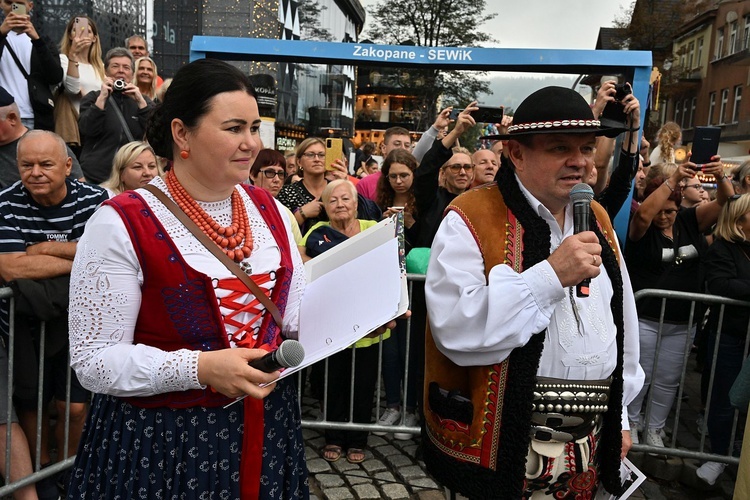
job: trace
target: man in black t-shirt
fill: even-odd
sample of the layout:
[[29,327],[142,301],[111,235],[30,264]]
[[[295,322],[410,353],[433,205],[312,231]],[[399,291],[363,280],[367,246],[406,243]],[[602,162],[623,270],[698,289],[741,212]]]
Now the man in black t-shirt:
[[[0,192],[0,276],[5,283],[12,283],[15,291],[15,381],[14,394],[20,423],[29,439],[32,451],[36,449],[37,388],[39,328],[41,321],[46,321],[43,417],[47,421],[46,408],[54,393],[59,415],[65,415],[66,386],[68,362],[67,321],[68,285],[65,278],[70,274],[77,243],[82,235],[86,222],[101,203],[108,198],[104,189],[67,178],[71,170],[73,160],[67,155],[65,142],[53,132],[34,130],[23,136],[18,143],[18,168],[21,180]],[[87,395],[72,372],[70,415],[70,437],[67,453],[59,450],[59,457],[75,455],[85,419]],[[0,302],[0,327],[8,334],[8,301]],[[44,465],[50,462],[46,432],[42,436],[40,463]],[[57,424],[58,444],[63,442],[65,421],[60,417]]]

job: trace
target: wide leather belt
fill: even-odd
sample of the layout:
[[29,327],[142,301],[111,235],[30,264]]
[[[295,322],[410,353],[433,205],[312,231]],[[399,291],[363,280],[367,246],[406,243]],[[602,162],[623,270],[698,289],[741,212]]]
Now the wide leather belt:
[[533,396],[532,426],[530,431],[532,439],[543,441],[570,442],[585,437],[596,428],[600,421],[600,415],[608,410],[608,405],[611,379],[594,381],[581,381],[538,377]]

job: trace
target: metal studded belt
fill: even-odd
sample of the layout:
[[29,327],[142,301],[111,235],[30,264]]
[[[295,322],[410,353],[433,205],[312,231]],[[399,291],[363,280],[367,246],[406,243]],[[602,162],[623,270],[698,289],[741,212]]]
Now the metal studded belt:
[[533,394],[531,438],[541,441],[569,442],[585,437],[596,427],[600,420],[600,415],[608,410],[611,379],[592,381],[580,381],[539,377]]

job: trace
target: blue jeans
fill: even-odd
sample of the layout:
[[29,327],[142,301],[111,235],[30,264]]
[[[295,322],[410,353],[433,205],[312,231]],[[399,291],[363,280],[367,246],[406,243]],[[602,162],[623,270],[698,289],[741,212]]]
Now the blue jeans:
[[723,331],[718,346],[715,350],[716,332],[710,332],[708,339],[708,355],[703,373],[703,377],[709,377],[712,364],[714,351],[716,350],[716,365],[713,388],[710,401],[708,421],[707,425],[711,444],[711,451],[716,454],[725,455],[729,453],[733,419],[735,410],[731,405],[728,393],[741,369],[744,359],[744,337],[735,337]]
[[[407,320],[397,320],[397,325],[392,334],[383,344],[383,354],[382,369],[387,407],[401,407],[401,397],[406,360],[407,333]],[[415,364],[414,342],[410,341],[410,358],[405,407],[410,410],[416,408],[416,375],[413,368]]]

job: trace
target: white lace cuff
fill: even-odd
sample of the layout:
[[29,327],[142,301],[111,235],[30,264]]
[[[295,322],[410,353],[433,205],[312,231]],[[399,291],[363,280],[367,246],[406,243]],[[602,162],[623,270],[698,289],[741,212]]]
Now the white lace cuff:
[[152,390],[154,394],[183,391],[188,390],[205,388],[198,382],[198,357],[201,352],[184,349],[171,352],[160,352],[152,358],[151,381]]

